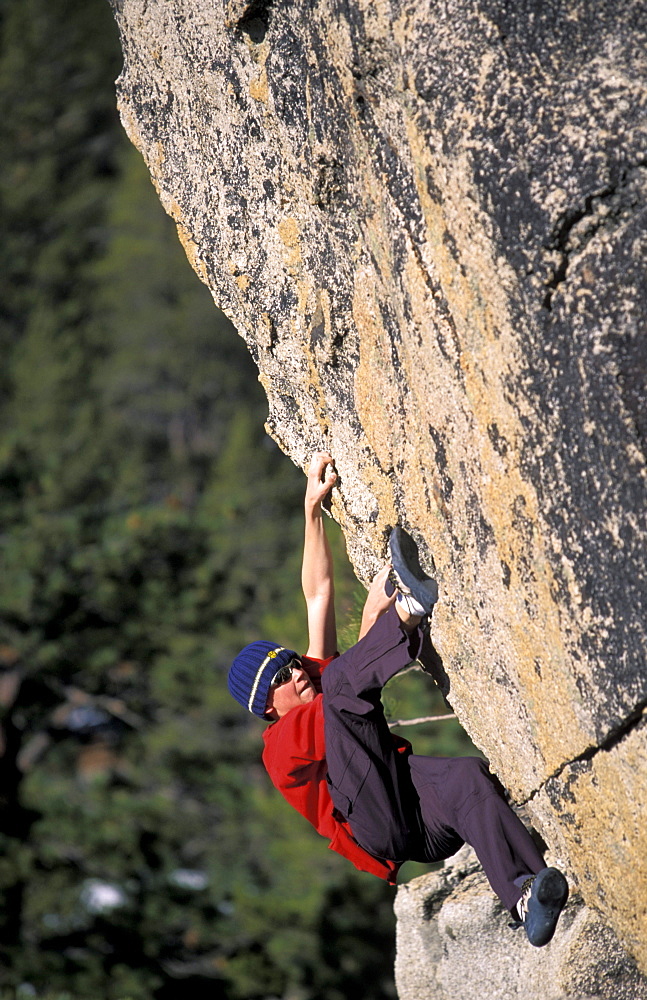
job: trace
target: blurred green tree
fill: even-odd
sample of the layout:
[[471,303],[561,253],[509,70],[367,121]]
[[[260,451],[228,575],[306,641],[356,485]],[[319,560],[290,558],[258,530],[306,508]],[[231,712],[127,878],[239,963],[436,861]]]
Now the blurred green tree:
[[[360,991],[366,1000],[392,997],[393,891],[343,862],[274,792],[259,762],[260,726],[231,700],[224,684],[228,662],[241,645],[265,633],[300,649],[306,641],[299,575],[304,480],[261,430],[266,404],[245,346],[188,267],[170,220],[163,214],[139,155],[129,146],[116,118],[112,81],[120,68],[116,31],[104,0],[6,0],[0,11],[0,150],[3,160],[0,195],[5,232],[1,253],[0,504],[0,995],[58,1000],[172,1000],[185,995],[252,1000],[277,996],[334,1000]],[[397,711],[433,712],[430,682],[403,679]],[[339,568],[339,602],[349,607],[354,584],[339,532],[329,525]]]

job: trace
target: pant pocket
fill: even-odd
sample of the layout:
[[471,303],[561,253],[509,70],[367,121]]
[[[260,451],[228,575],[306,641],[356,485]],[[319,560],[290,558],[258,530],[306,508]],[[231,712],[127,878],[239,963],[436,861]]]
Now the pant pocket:
[[357,745],[346,746],[342,745],[335,748],[335,752],[329,760],[329,772],[327,776],[331,797],[336,808],[348,819],[352,813],[354,803],[367,777],[371,765],[369,756]]

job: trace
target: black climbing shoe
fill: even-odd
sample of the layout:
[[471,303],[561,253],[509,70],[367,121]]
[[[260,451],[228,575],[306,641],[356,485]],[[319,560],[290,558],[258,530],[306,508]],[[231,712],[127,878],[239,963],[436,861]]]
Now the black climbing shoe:
[[417,546],[412,537],[400,526],[394,528],[389,539],[390,557],[392,568],[391,579],[397,589],[406,598],[409,594],[424,609],[424,613],[429,615],[438,599],[438,587],[436,581],[425,573],[420,566]]
[[523,885],[521,898],[517,904],[518,915],[524,926],[528,939],[533,946],[540,947],[548,943],[553,937],[558,919],[568,897],[569,891],[567,881],[561,872],[554,868],[545,868],[535,876],[527,880]]

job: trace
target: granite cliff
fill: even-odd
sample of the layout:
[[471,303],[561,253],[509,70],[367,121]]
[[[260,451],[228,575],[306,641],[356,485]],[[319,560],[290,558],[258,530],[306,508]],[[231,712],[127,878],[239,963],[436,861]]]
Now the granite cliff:
[[331,508],[344,530],[357,573],[365,582],[384,560],[389,527],[399,521],[413,532],[430,567],[434,562],[442,594],[433,622],[441,683],[464,726],[556,856],[565,864],[585,902],[647,971],[647,726],[645,521],[647,150],[647,9],[641,0],[375,0],[112,0],[126,61],[117,86],[122,121],[141,152],[195,269],[248,344],[269,400],[268,430],[295,462],[304,467],[313,448],[330,447],[342,478]]

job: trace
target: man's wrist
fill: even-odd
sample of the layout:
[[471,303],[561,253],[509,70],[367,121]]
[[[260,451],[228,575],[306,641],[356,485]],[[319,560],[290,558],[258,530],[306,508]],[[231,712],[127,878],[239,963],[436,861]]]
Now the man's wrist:
[[361,622],[361,626],[364,631],[366,631],[374,625],[377,621],[380,616],[378,612],[369,611],[365,611],[362,615]]

